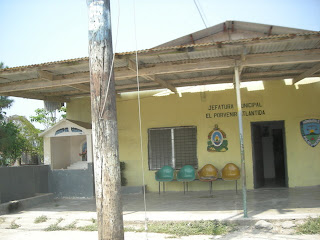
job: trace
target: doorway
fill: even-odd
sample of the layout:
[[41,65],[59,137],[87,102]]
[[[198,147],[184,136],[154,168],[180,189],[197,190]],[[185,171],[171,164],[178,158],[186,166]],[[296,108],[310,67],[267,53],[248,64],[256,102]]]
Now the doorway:
[[286,187],[288,186],[287,179],[287,172],[286,155],[285,134],[284,121],[269,121],[267,122],[252,122],[251,125],[252,141],[253,161],[254,183],[254,188],[267,188]]

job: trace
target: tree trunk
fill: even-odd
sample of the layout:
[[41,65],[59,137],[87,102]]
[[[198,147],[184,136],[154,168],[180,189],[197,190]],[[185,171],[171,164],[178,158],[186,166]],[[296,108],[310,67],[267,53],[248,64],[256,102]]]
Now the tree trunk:
[[[117,130],[116,99],[115,86],[113,74],[113,69],[111,69],[112,60],[113,56],[110,14],[110,4],[108,0],[101,1],[87,0],[89,15],[89,55],[90,77],[91,99],[92,130],[93,142],[96,204],[98,222],[98,230],[99,240],[124,240],[122,211],[121,192],[121,188],[120,165],[118,157],[118,139]],[[111,75],[110,82],[108,91],[108,82],[110,73]]]

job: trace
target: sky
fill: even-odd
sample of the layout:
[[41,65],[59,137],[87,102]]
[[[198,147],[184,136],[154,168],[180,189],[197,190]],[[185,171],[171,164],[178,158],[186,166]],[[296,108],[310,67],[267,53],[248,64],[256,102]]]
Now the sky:
[[[146,49],[205,28],[204,24],[194,2],[198,3],[206,24],[209,27],[228,20],[244,21],[311,30],[320,31],[320,0],[231,0],[225,1],[209,0],[111,0],[111,16],[113,36],[114,52],[134,51],[136,49]],[[29,65],[88,56],[88,22],[87,5],[85,0],[0,0],[0,20],[1,24],[0,37],[0,60],[10,67]],[[28,117],[34,114],[34,109],[43,107],[43,101],[14,98],[15,102],[11,108],[6,111],[8,115],[16,114]]]

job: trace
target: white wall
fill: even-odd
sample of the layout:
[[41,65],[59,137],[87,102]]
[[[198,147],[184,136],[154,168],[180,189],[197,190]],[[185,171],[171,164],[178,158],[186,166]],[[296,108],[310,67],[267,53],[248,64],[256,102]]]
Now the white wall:
[[81,156],[79,156],[79,153],[81,153],[81,146],[80,146],[82,142],[86,140],[86,135],[82,135],[80,136],[76,136],[70,137],[70,156],[71,164],[82,160]]
[[71,144],[70,146],[70,137],[55,137],[51,138],[51,158],[52,168],[55,169],[65,169],[71,164],[70,151]]

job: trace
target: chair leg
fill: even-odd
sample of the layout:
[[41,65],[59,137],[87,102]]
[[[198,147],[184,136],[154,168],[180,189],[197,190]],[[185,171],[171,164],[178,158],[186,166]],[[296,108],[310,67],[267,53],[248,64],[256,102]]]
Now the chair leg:
[[159,183],[158,186],[159,196],[160,194],[160,181],[157,183]]
[[184,192],[185,195],[185,182],[183,182]]
[[210,196],[212,193],[212,181],[210,181]]
[[188,182],[186,182],[187,188],[187,193],[188,191]]
[[165,192],[165,182],[163,182],[163,192]]

